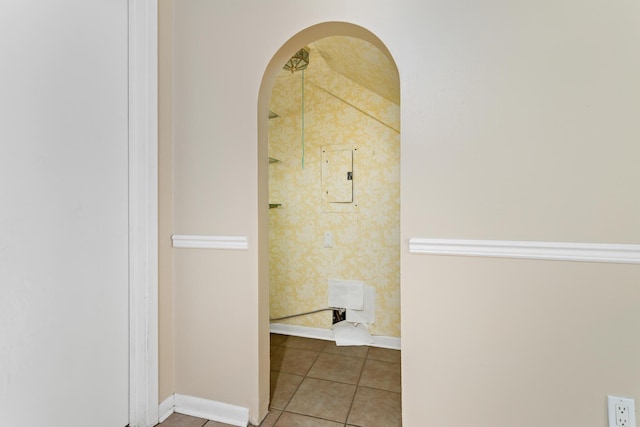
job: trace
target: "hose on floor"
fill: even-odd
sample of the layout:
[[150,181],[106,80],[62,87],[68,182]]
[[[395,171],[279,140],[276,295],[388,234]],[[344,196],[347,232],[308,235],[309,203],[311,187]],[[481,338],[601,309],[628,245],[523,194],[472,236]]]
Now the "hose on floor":
[[322,308],[324,309],[320,309],[307,312],[290,315],[276,318],[270,318],[270,322],[292,318],[307,315],[325,311],[332,311],[336,309],[332,308]]

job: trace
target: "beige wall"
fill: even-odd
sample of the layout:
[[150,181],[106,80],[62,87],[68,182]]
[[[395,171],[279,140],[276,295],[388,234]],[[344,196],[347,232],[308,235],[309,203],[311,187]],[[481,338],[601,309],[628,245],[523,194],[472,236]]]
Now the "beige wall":
[[[281,207],[269,210],[270,302],[270,316],[274,318],[326,308],[328,299],[328,279],[348,279],[361,280],[376,290],[376,319],[369,329],[373,335],[400,337],[400,157],[399,106],[334,71],[326,62],[313,43],[310,49],[310,63],[304,74],[305,86],[304,170],[302,166],[301,129],[301,74],[281,70],[272,91],[270,109],[281,116],[269,121],[269,154],[280,161],[269,166],[269,202],[282,203]],[[323,181],[322,150],[348,146],[353,152],[353,202],[328,205],[322,201]],[[329,329],[332,322],[330,311],[277,322],[318,328]],[[387,69],[396,71],[385,55],[378,55],[382,63],[371,63],[366,67],[372,74]],[[333,247],[325,248],[323,242],[324,231],[333,234]],[[378,49],[368,43],[358,47],[358,51]],[[343,45],[351,39],[344,38]]]
[[[546,261],[443,257],[407,256],[403,266],[405,274],[424,278],[415,280],[421,292],[403,286],[403,319],[407,314],[407,299],[420,297],[422,312],[418,322],[403,321],[403,404],[408,425],[449,426],[457,425],[496,426],[505,416],[512,421],[504,423],[527,427],[563,425],[601,427],[606,425],[606,394],[639,397],[637,357],[640,352],[640,344],[636,336],[640,295],[638,266]],[[451,424],[451,414],[456,411],[456,424]]]
[[244,235],[249,238],[249,251],[175,250],[175,391],[250,408],[252,422],[264,415],[268,387],[268,299],[266,259],[266,148],[268,96],[279,66],[301,45],[345,28],[339,25],[315,27],[286,42],[303,29],[325,21],[349,21],[367,28],[387,45],[399,68],[402,92],[401,250],[403,377],[403,416],[405,425],[451,426],[453,412],[457,425],[494,426],[498,417],[516,421],[519,426],[561,425],[604,426],[607,393],[640,398],[640,347],[637,335],[640,267],[624,265],[408,255],[406,242],[409,237],[633,243],[640,242],[639,182],[640,128],[640,58],[636,53],[640,32],[640,3],[629,1],[618,2],[565,0],[553,3],[481,1],[429,2],[395,1],[226,2],[191,0],[175,3],[174,54],[174,234]]

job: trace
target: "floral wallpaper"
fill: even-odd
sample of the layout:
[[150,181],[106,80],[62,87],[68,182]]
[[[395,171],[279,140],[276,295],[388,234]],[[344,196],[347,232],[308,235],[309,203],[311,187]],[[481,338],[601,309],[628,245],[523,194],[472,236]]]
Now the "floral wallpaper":
[[[273,88],[270,110],[280,116],[269,121],[269,155],[279,161],[270,164],[269,190],[270,202],[281,206],[269,210],[270,277],[270,313],[272,318],[314,310],[327,307],[328,278],[361,280],[376,289],[376,320],[369,330],[374,335],[400,337],[400,187],[399,183],[400,147],[400,113],[398,105],[372,92],[329,67],[312,43],[310,47],[310,65],[304,73],[304,145],[302,139],[302,72],[292,73],[282,70]],[[322,148],[349,144],[355,148],[353,160],[353,196],[357,209],[343,208],[327,213],[322,201]],[[331,326],[331,311],[277,322],[327,329]],[[333,233],[333,248],[324,248],[324,232]],[[370,64],[387,69],[389,64]],[[377,49],[365,42],[369,49]]]

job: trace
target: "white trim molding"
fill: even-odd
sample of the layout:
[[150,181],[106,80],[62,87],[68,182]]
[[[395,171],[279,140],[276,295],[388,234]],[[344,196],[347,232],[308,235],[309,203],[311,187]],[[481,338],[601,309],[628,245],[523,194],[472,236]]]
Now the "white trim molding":
[[216,236],[194,235],[172,235],[173,248],[185,248],[208,249],[223,249],[248,250],[248,238],[245,236]]
[[580,243],[558,242],[514,241],[482,240],[466,240],[409,238],[409,253],[414,254],[447,255],[531,259],[591,262],[640,264],[640,245],[632,244]]
[[158,411],[159,413],[159,418],[158,422],[161,423],[163,422],[170,416],[174,413],[175,403],[175,395],[173,394],[160,403]]
[[246,427],[249,422],[249,412],[248,408],[232,405],[225,403],[186,395],[174,394],[174,406],[173,411],[182,414],[202,418],[209,420],[228,424],[236,426]]
[[[332,330],[328,329],[316,328],[296,325],[277,323],[270,323],[270,332],[285,335],[319,339],[330,341],[335,341]],[[368,346],[375,347],[401,350],[401,338],[382,336],[372,336],[373,342]]]
[[278,334],[310,338],[325,340],[330,341],[334,341],[333,333],[330,329],[326,329],[310,327],[279,323],[270,323],[270,332]]
[[156,425],[158,421],[158,301],[157,211],[158,197],[157,182],[157,72],[158,68],[157,39],[158,17],[157,0],[128,0],[128,44],[129,66],[128,73],[129,95],[128,99],[129,119],[128,133],[129,178],[129,367],[129,426],[134,427],[147,427]]

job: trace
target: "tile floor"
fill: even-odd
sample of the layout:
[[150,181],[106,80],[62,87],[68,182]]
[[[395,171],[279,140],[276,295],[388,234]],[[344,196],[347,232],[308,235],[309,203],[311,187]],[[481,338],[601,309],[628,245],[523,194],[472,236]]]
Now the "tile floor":
[[[362,346],[337,347],[334,342],[314,339],[271,334],[271,397],[270,412],[259,427],[390,427],[401,426],[401,404],[400,351]],[[225,424],[175,413],[158,427],[225,427]]]

